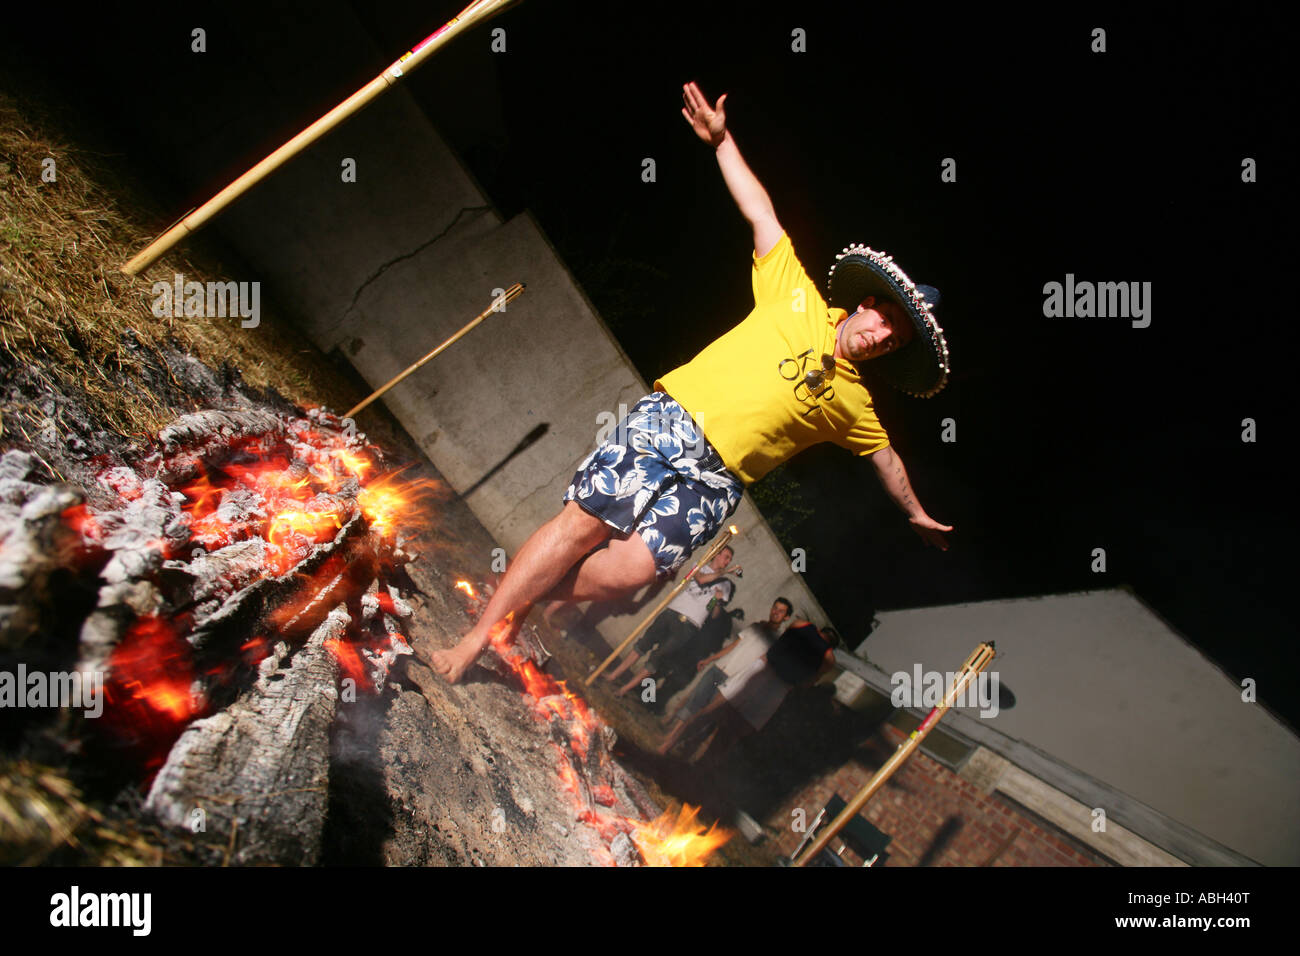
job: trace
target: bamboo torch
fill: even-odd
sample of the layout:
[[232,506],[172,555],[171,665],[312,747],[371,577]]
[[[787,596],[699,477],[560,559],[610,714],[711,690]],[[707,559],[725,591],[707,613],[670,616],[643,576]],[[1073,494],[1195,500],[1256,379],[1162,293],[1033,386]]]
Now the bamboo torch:
[[457,35],[476,23],[495,15],[515,0],[474,0],[455,17],[424,39],[367,84],[244,173],[201,206],[189,212],[122,267],[121,271],[129,275],[139,274],[188,234],[195,231],[245,191],[316,140],[362,108],[424,62],[430,56]]
[[994,656],[994,646],[991,642],[980,644],[967,659],[941,703],[930,711],[919,727],[910,734],[908,739],[900,744],[895,752],[828,827],[818,836],[793,865],[797,867],[804,867],[821,852],[909,757],[952,705],[961,692],[983,671]]
[[699,571],[721,551],[739,531],[735,525],[729,525],[725,532],[710,548],[691,570],[651,611],[624,640],[588,677],[584,683],[588,686],[637,638],[646,630],[659,614]]
[[346,419],[352,417],[399,383],[467,333],[493,313],[504,310],[505,304],[522,294],[525,288],[524,284],[516,283],[496,298],[490,306],[449,338],[345,413],[342,418]]

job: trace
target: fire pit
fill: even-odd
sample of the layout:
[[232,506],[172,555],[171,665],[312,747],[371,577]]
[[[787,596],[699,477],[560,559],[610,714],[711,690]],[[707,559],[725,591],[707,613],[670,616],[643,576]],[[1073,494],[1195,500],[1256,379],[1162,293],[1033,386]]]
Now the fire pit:
[[99,455],[83,468],[82,483],[45,484],[31,455],[11,451],[0,460],[0,633],[1,669],[61,674],[102,695],[93,708],[22,711],[11,746],[23,752],[63,753],[72,775],[103,796],[137,794],[132,813],[157,828],[178,861],[243,864],[382,863],[628,865],[698,862],[727,838],[670,809],[664,815],[613,756],[615,735],[567,685],[544,672],[549,656],[533,626],[511,621],[494,636],[493,653],[465,686],[449,687],[421,662],[427,652],[455,641],[479,611],[491,583],[467,580],[496,545],[427,466],[399,468],[352,426],[327,412],[277,404],[201,410],[162,429],[149,453],[129,461]]

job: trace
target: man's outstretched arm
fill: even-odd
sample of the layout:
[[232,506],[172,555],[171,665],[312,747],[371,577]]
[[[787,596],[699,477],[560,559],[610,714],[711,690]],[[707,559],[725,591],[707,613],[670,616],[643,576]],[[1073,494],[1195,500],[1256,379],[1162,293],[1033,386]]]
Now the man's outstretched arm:
[[881,484],[902,511],[908,515],[909,522],[924,541],[943,550],[949,549],[944,533],[953,531],[952,526],[944,526],[928,516],[911,487],[901,458],[890,446],[869,455]]
[[712,108],[696,83],[692,82],[683,87],[683,116],[701,140],[713,147],[724,180],[733,199],[753,230],[755,255],[760,258],[772,249],[784,231],[776,217],[770,198],[764,188],[743,159],[734,140],[726,129],[724,105],[727,94],[723,94]]

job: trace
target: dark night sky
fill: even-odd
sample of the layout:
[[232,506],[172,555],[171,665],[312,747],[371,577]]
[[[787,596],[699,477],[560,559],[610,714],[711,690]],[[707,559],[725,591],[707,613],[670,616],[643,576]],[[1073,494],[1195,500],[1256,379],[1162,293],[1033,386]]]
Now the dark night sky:
[[[438,55],[407,84],[505,216],[531,209],[647,381],[683,360],[748,313],[750,237],[708,153],[679,116],[681,83],[695,78],[710,96],[729,91],[728,123],[812,276],[820,281],[839,247],[859,240],[892,253],[913,278],[940,287],[954,373],[948,389],[929,401],[880,392],[878,409],[929,513],[956,527],[948,554],[923,547],[877,484],[869,465],[830,445],[810,451],[783,469],[807,514],[786,537],[809,552],[809,582],[843,633],[856,640],[875,611],[1126,585],[1235,678],[1256,677],[1264,703],[1300,726],[1300,693],[1281,684],[1300,664],[1284,604],[1292,485],[1285,455],[1294,335],[1284,293],[1283,198],[1294,148],[1277,23],[1238,5],[1230,22],[1117,12],[1092,4],[1016,17],[1002,11],[941,15],[927,5],[907,14],[871,5],[790,4],[788,13],[760,15],[753,3],[639,6],[526,1]],[[459,6],[399,1],[357,10],[385,57],[314,63],[292,40],[294,18],[313,17],[311,5],[197,4],[190,10],[33,26],[10,58],[129,155],[178,215],[374,75]],[[319,76],[319,97],[275,128],[232,135],[230,156],[214,157],[212,182],[180,181],[138,144],[157,102],[133,92],[159,77],[200,97],[239,72],[303,68]],[[1082,280],[1152,282],[1152,326],[1136,330],[1124,319],[1046,319],[1042,286],[1070,274]],[[171,37],[200,21],[234,39],[199,67]],[[507,52],[488,51],[488,30],[506,28]],[[1259,183],[1240,182],[1241,159],[1258,160]],[[1090,53],[1090,31],[1106,28],[1108,52]],[[939,181],[942,158],[957,159],[957,183]],[[1108,573],[1089,571],[1093,548],[1106,548]],[[940,421],[956,419],[957,443],[940,442]],[[790,51],[792,29],[806,30],[808,53]],[[1242,419],[1257,420],[1258,442],[1241,442]],[[641,182],[643,158],[655,158],[657,182]]]

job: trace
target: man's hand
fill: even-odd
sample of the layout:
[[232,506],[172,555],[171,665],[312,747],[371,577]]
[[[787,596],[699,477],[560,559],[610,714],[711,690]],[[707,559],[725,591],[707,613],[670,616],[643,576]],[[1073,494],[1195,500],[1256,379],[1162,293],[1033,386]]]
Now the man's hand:
[[700,139],[716,149],[726,137],[726,131],[724,104],[727,94],[723,94],[717,101],[716,105],[711,107],[696,83],[691,82],[683,86],[683,97],[685,104],[682,110],[683,116]]
[[692,82],[683,86],[685,106],[682,110],[683,116],[699,138],[713,147],[724,180],[733,199],[753,230],[755,256],[760,258],[766,255],[780,239],[784,231],[777,219],[768,194],[743,159],[735,142],[726,128],[724,105],[726,93],[720,97],[712,108],[696,83]]
[[902,459],[889,445],[871,454],[871,460],[884,489],[907,516],[912,527],[925,542],[946,551],[949,547],[944,533],[953,531],[952,526],[943,525],[930,518],[918,501],[911,487]]
[[948,550],[949,544],[943,534],[953,530],[952,526],[943,525],[926,515],[921,515],[909,517],[909,522],[918,534],[925,542],[942,550]]

